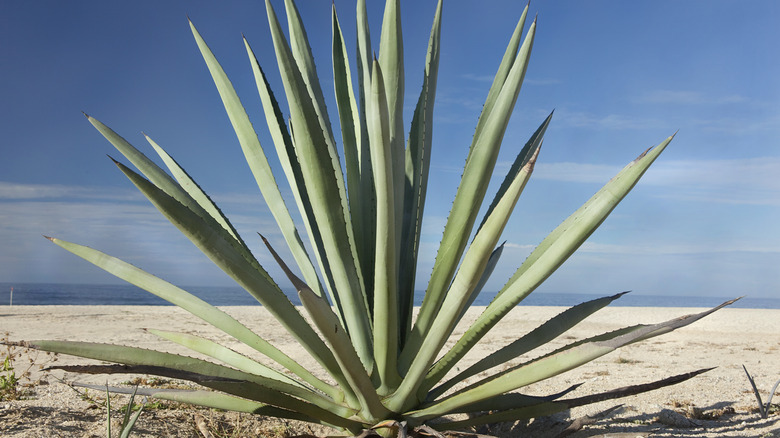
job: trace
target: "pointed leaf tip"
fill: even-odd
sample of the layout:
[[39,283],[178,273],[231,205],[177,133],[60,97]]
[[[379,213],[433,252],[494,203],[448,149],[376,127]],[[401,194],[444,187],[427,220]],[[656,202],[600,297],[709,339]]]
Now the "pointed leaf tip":
[[55,238],[48,236],[44,235],[42,236],[49,240],[53,242],[54,242]]
[[269,241],[262,235],[262,234],[258,232],[259,233],[257,233],[264,243],[270,250],[271,248]]

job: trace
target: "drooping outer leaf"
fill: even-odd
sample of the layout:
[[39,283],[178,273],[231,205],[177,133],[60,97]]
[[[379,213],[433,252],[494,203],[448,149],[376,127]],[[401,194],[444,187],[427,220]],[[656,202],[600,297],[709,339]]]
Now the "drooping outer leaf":
[[[361,424],[353,420],[345,418],[349,411],[339,415],[338,410],[327,410],[277,391],[271,391],[253,382],[222,378],[181,371],[173,368],[131,365],[74,365],[72,366],[56,366],[51,368],[73,372],[99,374],[144,374],[192,381],[206,387],[220,392],[196,390],[183,390],[147,389],[142,392],[155,391],[151,396],[178,401],[191,400],[192,404],[203,402],[203,406],[214,407],[213,403],[225,403],[241,412],[253,412],[249,409],[263,405],[272,405],[267,407],[287,406],[279,409],[280,413],[293,412],[302,419],[309,418],[317,418],[316,422],[350,430],[362,430]],[[258,413],[275,411],[263,409]],[[186,397],[187,393],[194,393],[193,397]],[[240,397],[230,401],[231,395]],[[209,400],[203,400],[210,394]]]
[[343,397],[339,389],[327,384],[314,376],[306,369],[263,339],[231,316],[188,292],[119,259],[88,247],[54,238],[48,237],[52,242],[106,271],[183,309],[200,318],[270,358],[294,373],[319,390],[335,399]]
[[[601,393],[587,395],[582,397],[559,400],[555,399],[527,405],[514,403],[513,399],[501,407],[489,401],[473,406],[478,407],[480,412],[488,412],[487,414],[474,416],[464,420],[438,423],[432,427],[439,430],[458,429],[496,422],[513,421],[548,415],[572,408],[602,401],[626,397],[681,383],[698,375],[713,369],[707,368],[670,377],[648,383],[619,388]],[[479,412],[470,409],[464,412]]]
[[[159,388],[135,388],[108,386],[109,392],[116,394],[129,394],[137,389],[137,395],[191,404],[218,409],[230,411],[251,413],[259,415],[271,416],[315,423],[322,423],[310,417],[291,411],[282,409],[266,404],[248,400],[225,394],[211,391],[198,390]],[[102,390],[107,386],[74,382],[73,386],[97,390]]]
[[659,145],[641,155],[637,159],[630,163],[582,206],[547,236],[524,262],[487,308],[457,342],[455,346],[438,361],[431,374],[444,375],[502,318],[526,296],[554,272],[595,230],[634,186],[652,163],[672,140],[672,135]]
[[306,390],[298,386],[240,371],[199,359],[147,349],[108,344],[66,341],[29,341],[30,348],[132,366],[138,365],[158,368],[181,374],[185,378],[195,377],[196,382],[205,386],[216,388],[237,395],[235,391],[236,387],[229,384],[244,384],[247,389],[256,393],[251,399],[271,404],[283,408],[309,414],[316,412],[329,411],[337,415],[349,415],[350,410],[341,406],[315,392]]
[[[521,87],[530,57],[536,26],[535,21],[530,27],[525,39],[496,100],[494,109],[487,117],[484,128],[475,135],[475,140],[468,156],[461,181],[446,224],[429,283],[418,317],[412,330],[412,336],[416,335],[420,338],[428,333],[459,263],[477,216],[494,168],[502,140]],[[415,349],[420,347],[414,343],[411,348]]]
[[639,328],[628,333],[622,334],[606,340],[576,343],[573,347],[567,347],[536,360],[518,366],[474,384],[452,395],[410,414],[409,418],[419,421],[437,417],[453,411],[464,405],[486,400],[499,395],[557,375],[581,365],[626,345],[663,334],[692,323],[735,301],[730,300],[710,310]]

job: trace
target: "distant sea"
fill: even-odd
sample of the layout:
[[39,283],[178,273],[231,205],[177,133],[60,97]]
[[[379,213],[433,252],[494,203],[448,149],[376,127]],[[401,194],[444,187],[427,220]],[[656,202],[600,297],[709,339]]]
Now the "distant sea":
[[[11,290],[13,286],[13,305],[170,305],[169,303],[143,290],[131,285],[57,284],[13,283],[0,283],[0,307],[11,304]],[[710,297],[646,295],[629,293],[612,303],[611,306],[646,307],[713,307],[733,297]],[[213,305],[220,306],[234,306],[257,305],[257,301],[240,287],[208,287],[196,286],[183,288]],[[519,304],[523,306],[571,306],[606,295],[566,293],[546,293],[538,292],[531,294]],[[731,306],[735,308],[780,309],[780,298],[754,298],[747,296]],[[476,307],[490,304],[495,294],[485,291],[473,302]],[[293,304],[300,305],[300,301],[294,291],[285,291]],[[423,291],[419,291],[415,296],[416,305],[421,304]]]

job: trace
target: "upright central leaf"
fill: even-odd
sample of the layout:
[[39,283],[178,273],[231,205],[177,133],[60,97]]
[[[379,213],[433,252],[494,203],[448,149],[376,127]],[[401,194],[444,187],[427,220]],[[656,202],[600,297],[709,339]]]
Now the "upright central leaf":
[[266,6],[279,67],[289,104],[293,134],[293,141],[313,211],[313,215],[309,219],[315,223],[321,237],[330,272],[326,274],[332,276],[344,320],[353,343],[366,369],[373,368],[371,327],[359,266],[356,262],[352,233],[345,210],[346,201],[343,177],[338,160],[334,156],[322,127],[315,105],[269,1]]

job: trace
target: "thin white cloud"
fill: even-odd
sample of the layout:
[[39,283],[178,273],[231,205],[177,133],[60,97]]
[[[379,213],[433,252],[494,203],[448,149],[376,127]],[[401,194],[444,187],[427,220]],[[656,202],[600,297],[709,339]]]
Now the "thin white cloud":
[[749,100],[743,96],[734,94],[721,96],[709,96],[699,92],[687,90],[654,90],[639,97],[637,101],[641,103],[671,104],[680,105],[713,105],[744,103]]
[[[64,255],[41,236],[48,235],[90,246],[147,269],[151,272],[181,282],[193,281],[217,284],[225,281],[224,276],[162,215],[148,202],[141,198],[139,202],[127,202],[106,198],[103,188],[85,189],[62,186],[52,190],[38,190],[38,199],[0,199],[0,262],[0,279],[9,279],[31,281],[44,281],[67,278],[71,281],[79,275],[93,275],[95,271],[73,257]],[[234,204],[228,214],[232,222],[269,269],[274,269],[276,263],[269,259],[256,234],[259,230],[268,238],[278,242],[280,233],[270,214],[251,208],[242,208]],[[49,198],[64,194],[70,196],[82,195],[82,199],[54,200]],[[283,244],[277,248],[285,259],[291,259]],[[225,199],[238,200],[243,195],[226,195]],[[262,203],[255,199],[254,206]]]
[[131,201],[136,201],[144,198],[136,191],[131,189],[96,187],[76,186],[49,184],[26,184],[0,181],[0,200],[21,200],[44,199],[79,199],[102,200]]
[[534,168],[533,179],[544,180],[579,183],[605,183],[622,168],[619,166],[596,164],[565,162],[560,162],[556,163],[537,163]]
[[[692,160],[660,161],[654,164],[642,180],[642,184],[663,188],[663,192],[656,192],[655,196],[679,199],[724,203],[762,205],[780,205],[780,165],[780,157],[762,157],[760,158],[721,160]],[[578,183],[605,183],[619,171],[623,166],[584,163],[560,162],[558,163],[538,163],[534,171],[534,179]]]
[[776,113],[771,113],[755,118],[738,118],[731,115],[727,117],[718,118],[693,120],[692,123],[708,131],[715,132],[739,135],[744,134],[751,134],[760,131],[771,130],[776,131],[780,129],[780,114]]
[[520,244],[509,242],[508,242],[504,244],[505,249],[506,248],[511,249],[523,250],[523,251],[535,249],[536,245],[528,244]]
[[646,129],[665,127],[665,123],[657,119],[651,118],[640,118],[617,114],[608,114],[604,115],[578,111],[571,111],[564,109],[556,110],[556,123],[560,123],[571,127],[582,128],[586,128],[598,130],[623,130]]
[[529,78],[525,78],[523,82],[524,84],[529,85],[543,86],[548,85],[556,85],[561,83],[561,81],[557,79],[548,78],[542,79]]
[[760,158],[721,160],[693,160],[658,162],[646,176],[644,183],[672,189],[661,195],[665,197],[723,203],[765,205],[780,205],[780,181],[777,177],[780,173],[780,157],[764,157]]
[[649,255],[653,256],[668,255],[691,255],[721,253],[736,253],[734,252],[769,254],[777,253],[780,254],[780,248],[772,246],[742,245],[722,245],[717,243],[709,244],[664,244],[642,245],[633,244],[629,245],[611,244],[607,244],[595,242],[585,242],[578,251],[582,253],[624,255]]
[[492,75],[480,75],[469,73],[465,74],[462,74],[461,77],[468,80],[480,82],[486,82],[490,83],[494,80],[494,76]]

